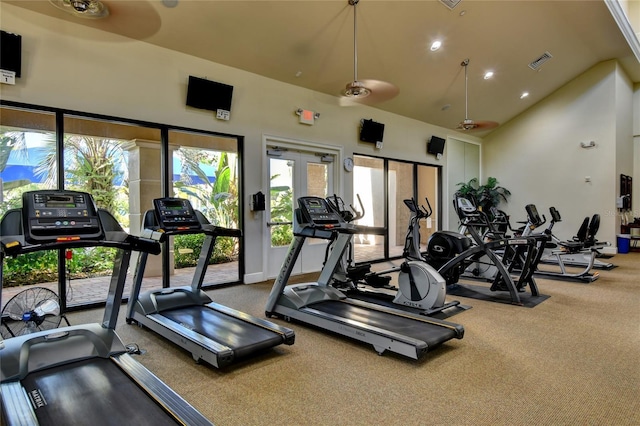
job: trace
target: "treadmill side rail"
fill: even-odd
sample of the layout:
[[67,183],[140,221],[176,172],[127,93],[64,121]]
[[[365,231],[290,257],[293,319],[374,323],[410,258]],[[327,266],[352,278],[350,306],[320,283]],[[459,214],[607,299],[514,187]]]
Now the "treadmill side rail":
[[0,384],[0,395],[2,399],[1,411],[3,417],[3,421],[6,421],[7,426],[32,426],[38,424],[37,418],[26,393],[18,380]]
[[191,426],[203,426],[212,425],[214,424],[210,421],[145,367],[134,359],[128,353],[112,357],[112,358],[132,379],[157,401],[162,401],[162,405],[178,420],[183,424]]
[[285,317],[292,318],[317,327],[372,345],[377,353],[381,355],[387,350],[417,360],[427,353],[429,349],[426,343],[418,340],[405,337],[401,339],[395,339],[400,335],[396,334],[390,335],[386,330],[376,329],[369,327],[362,328],[359,324],[331,315],[327,315],[314,309],[305,308],[301,309],[294,309],[288,308],[282,305],[275,306],[275,312]]

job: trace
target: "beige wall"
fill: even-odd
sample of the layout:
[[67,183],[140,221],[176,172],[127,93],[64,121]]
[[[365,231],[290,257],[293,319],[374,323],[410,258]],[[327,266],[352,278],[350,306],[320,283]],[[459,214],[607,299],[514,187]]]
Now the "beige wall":
[[[267,183],[262,182],[264,160],[262,151],[263,135],[272,135],[289,139],[344,147],[344,156],[350,156],[354,152],[433,164],[446,164],[446,157],[439,162],[426,153],[426,142],[433,135],[445,138],[450,135],[460,135],[456,132],[364,106],[340,107],[337,98],[282,83],[249,73],[76,24],[55,19],[1,2],[2,30],[21,34],[23,38],[23,73],[15,86],[0,85],[2,99],[36,105],[53,107],[245,136],[245,234],[252,242],[246,245],[246,281],[251,282],[262,279],[263,239],[266,233],[262,215],[250,213],[248,207],[249,194],[267,190]],[[185,107],[187,79],[189,75],[204,77],[235,86],[231,116],[229,122],[217,120],[212,112]],[[378,152],[371,144],[358,142],[358,127],[361,118],[370,118],[385,124],[384,148]],[[322,114],[314,126],[300,125],[294,111],[298,108],[310,109]],[[351,200],[351,175],[346,175],[343,197]]]
[[[524,206],[529,203],[536,204],[539,211],[548,214],[549,206],[556,206],[564,220],[555,229],[561,238],[570,238],[575,234],[583,218],[598,212],[601,216],[601,225],[598,240],[615,243],[620,224],[615,203],[620,173],[633,174],[633,144],[632,129],[640,120],[637,104],[638,91],[636,84],[635,96],[629,80],[614,60],[596,65],[574,80],[537,104],[511,122],[502,126],[483,141],[483,174],[497,177],[513,194],[506,209],[513,219],[524,220]],[[595,148],[581,148],[580,142],[596,141]]]

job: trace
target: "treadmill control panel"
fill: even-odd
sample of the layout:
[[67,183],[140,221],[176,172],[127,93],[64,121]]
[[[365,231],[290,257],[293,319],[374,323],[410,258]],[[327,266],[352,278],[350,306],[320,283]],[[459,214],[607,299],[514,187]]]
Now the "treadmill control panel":
[[340,214],[331,208],[325,199],[318,197],[300,197],[298,200],[300,211],[305,222],[311,225],[323,227],[339,227],[344,225],[344,222]]
[[202,226],[189,200],[180,198],[159,198],[154,200],[154,206],[157,220],[160,229],[171,230],[194,230],[201,229]]
[[93,200],[90,194],[76,191],[57,190],[26,191],[23,195],[23,222],[25,241],[34,244],[64,240],[81,239],[102,239],[105,235]]

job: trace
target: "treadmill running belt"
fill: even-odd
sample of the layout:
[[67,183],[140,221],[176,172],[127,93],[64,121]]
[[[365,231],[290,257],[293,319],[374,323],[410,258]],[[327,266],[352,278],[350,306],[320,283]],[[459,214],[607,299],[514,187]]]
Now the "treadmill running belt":
[[232,349],[236,357],[241,357],[263,349],[270,348],[283,343],[283,337],[277,333],[256,325],[246,322],[234,317],[204,306],[193,306],[164,311],[160,313],[167,318],[180,324],[187,329],[194,331]]
[[85,424],[89,421],[93,426],[106,425],[116,426],[142,424],[164,425],[168,424],[173,425],[179,424],[149,396],[110,359],[94,358],[31,373],[21,382],[31,401],[40,424],[62,425]]
[[448,327],[420,321],[405,317],[371,309],[368,309],[338,301],[324,301],[308,305],[309,308],[318,310],[328,314],[364,323],[387,330],[425,342],[429,348],[436,346],[458,336],[455,329]]

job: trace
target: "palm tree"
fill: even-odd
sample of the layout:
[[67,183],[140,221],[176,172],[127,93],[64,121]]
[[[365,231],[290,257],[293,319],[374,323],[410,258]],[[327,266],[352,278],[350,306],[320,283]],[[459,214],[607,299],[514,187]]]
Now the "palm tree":
[[[125,154],[120,142],[116,140],[81,136],[66,136],[64,144],[64,159],[65,181],[70,189],[74,188],[90,193],[93,197],[98,207],[103,208],[114,214],[120,213],[117,202],[117,191],[114,186],[115,181],[121,179],[125,188],[127,171]],[[53,140],[43,160],[38,165],[35,171],[36,175],[44,176],[44,183],[50,187],[56,187],[57,171],[57,156]]]
[[[10,154],[13,152],[18,156],[24,158],[26,157],[26,140],[23,132],[15,131],[10,131],[4,132],[0,135],[0,173],[4,172],[6,168]],[[8,182],[4,182],[0,175],[0,203],[4,202],[3,192],[29,184],[31,182],[24,180],[20,180]]]
[[[236,166],[235,161],[231,161],[229,153],[225,152],[215,153],[192,149],[182,148],[176,152],[182,162],[181,181],[173,183],[176,188],[188,196],[196,198],[202,205],[201,211],[216,225],[235,229],[238,225],[238,186]],[[212,183],[203,168],[202,164],[216,164],[215,178]],[[202,182],[201,184],[193,184],[191,176],[196,175]]]

